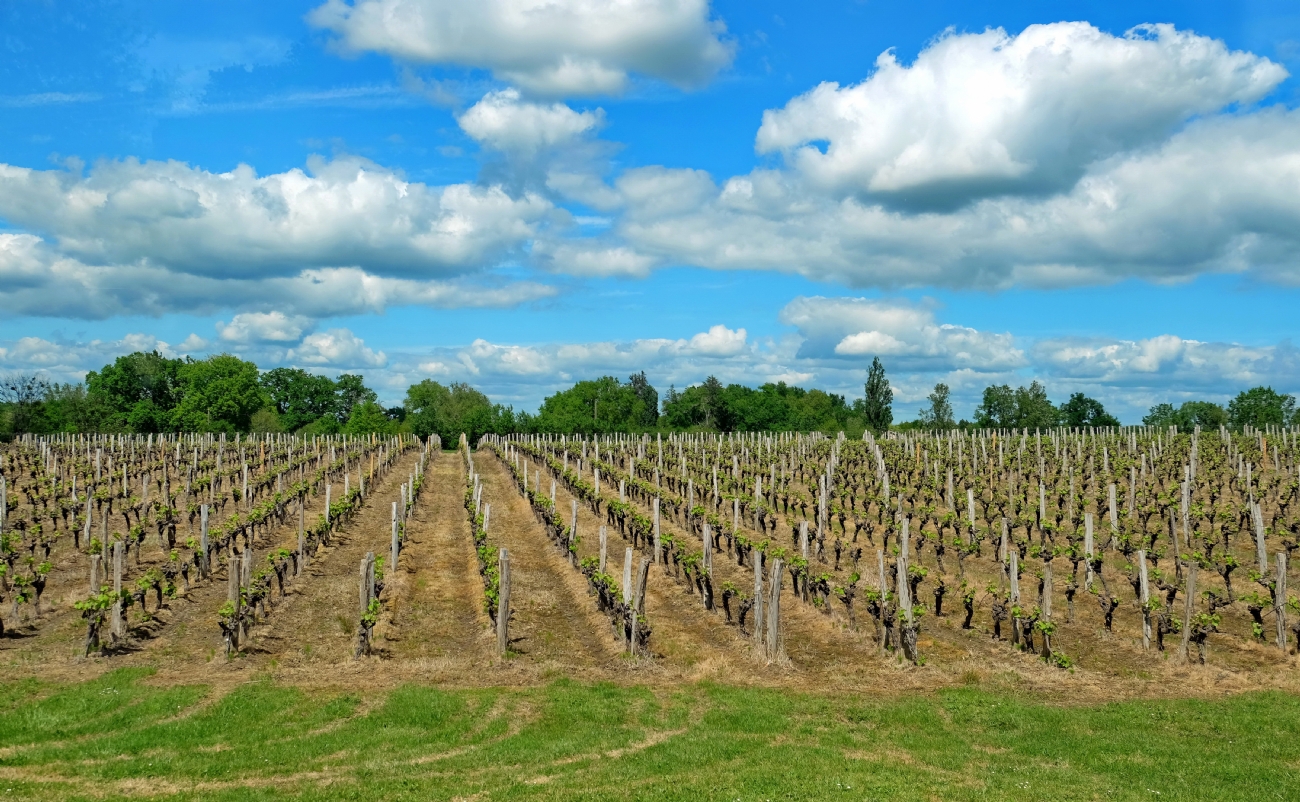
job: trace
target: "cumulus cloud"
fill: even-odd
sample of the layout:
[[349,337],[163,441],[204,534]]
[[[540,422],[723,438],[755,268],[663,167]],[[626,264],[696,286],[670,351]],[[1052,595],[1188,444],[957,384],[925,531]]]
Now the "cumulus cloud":
[[92,339],[88,341],[54,340],[31,336],[0,344],[0,371],[35,372],[57,382],[77,382],[83,380],[88,371],[97,370],[118,356],[137,351],[156,351],[169,358],[192,352],[188,346],[193,345],[194,335],[175,348],[151,334],[131,333],[115,340]]
[[313,156],[307,168],[260,177],[246,164],[226,173],[212,173],[178,162],[102,161],[86,175],[64,170],[36,170],[0,164],[0,217],[52,238],[65,255],[103,263],[160,266],[176,271],[224,279],[295,273],[306,268],[354,266],[389,275],[444,277],[479,270],[519,250],[555,212],[548,200],[534,194],[512,197],[499,187],[462,184],[438,187],[408,181],[393,171],[352,156],[328,161]]
[[383,52],[404,60],[488,69],[497,77],[535,93],[554,95],[610,94],[623,91],[632,72],[683,86],[700,85],[729,63],[734,52],[721,23],[710,18],[708,0],[622,0],[614,4],[603,0],[374,0],[329,0],[308,14],[309,23],[336,33],[340,46],[348,50]]
[[522,100],[518,90],[510,88],[488,94],[457,118],[460,127],[474,139],[497,150],[523,156],[532,156],[541,151],[566,145],[596,130],[604,124],[604,113],[601,109],[579,112],[562,103],[541,104]]
[[33,234],[0,234],[0,310],[19,315],[81,319],[104,319],[125,314],[155,316],[177,312],[204,315],[231,308],[312,318],[381,312],[390,307],[418,305],[436,308],[479,307],[509,307],[555,295],[556,288],[530,281],[419,280],[379,276],[358,268],[327,268],[302,270],[293,275],[226,279],[175,272],[150,264],[90,264],[61,254]]
[[1246,387],[1258,384],[1274,384],[1292,389],[1300,372],[1300,353],[1289,341],[1273,346],[1247,346],[1234,343],[1196,341],[1172,335],[1161,335],[1143,340],[1096,338],[1051,339],[1038,342],[1033,349],[1034,361],[1044,372],[1054,376],[1128,387],[1171,388],[1190,390],[1228,386]]
[[747,338],[747,333],[744,328],[733,330],[721,325],[714,325],[707,331],[695,335],[690,339],[688,348],[691,353],[705,356],[720,357],[734,356],[745,350]]
[[985,196],[1066,191],[1098,160],[1161,142],[1189,118],[1260,100],[1288,76],[1284,67],[1254,54],[1230,50],[1221,42],[1164,24],[1140,26],[1117,38],[1081,21],[1030,26],[1014,37],[999,29],[971,34],[946,33],[921,52],[911,66],[900,65],[892,51],[882,53],[870,78],[850,87],[826,82],[777,110],[766,111],[755,142],[759,153],[783,152],[788,163],[812,184],[836,193],[856,193],[888,203],[923,208],[951,208]]
[[606,277],[613,276],[645,277],[656,264],[654,258],[628,247],[587,240],[570,240],[568,241],[538,243],[533,255],[538,262],[552,270],[572,275]]
[[718,269],[771,269],[865,287],[947,286],[957,288],[1056,287],[1106,283],[1132,277],[1176,281],[1207,272],[1250,272],[1270,281],[1300,284],[1300,112],[1271,109],[1249,114],[1213,117],[1193,122],[1158,146],[1116,155],[1093,164],[1069,191],[1050,196],[989,197],[952,212],[913,213],[852,197],[836,198],[815,190],[787,171],[763,169],[727,180],[720,188],[700,171],[648,167],[626,173],[617,183],[627,208],[612,232],[627,246],[659,262],[692,264]]
[[938,323],[933,308],[908,302],[855,298],[804,297],[795,299],[781,311],[781,321],[797,327],[804,340],[798,355],[813,358],[844,358],[869,361],[873,357],[879,356],[904,369],[929,371],[971,369],[987,372],[1013,370],[1026,364],[1025,356],[1010,333],[991,333],[948,323]]
[[234,343],[272,343],[295,342],[299,340],[310,326],[310,320],[301,316],[290,316],[278,311],[262,313],[254,312],[236,314],[229,324],[219,321],[216,325],[217,331],[222,340]]
[[346,328],[336,328],[306,336],[297,347],[288,350],[285,362],[321,367],[344,368],[377,368],[387,364],[387,357],[383,351],[376,352],[365,345],[364,341]]

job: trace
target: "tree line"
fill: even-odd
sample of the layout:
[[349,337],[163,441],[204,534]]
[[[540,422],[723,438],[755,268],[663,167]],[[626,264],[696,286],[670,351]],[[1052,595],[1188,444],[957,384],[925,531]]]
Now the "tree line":
[[[1121,424],[1098,400],[1076,392],[1058,406],[1049,399],[1046,387],[1037,381],[1013,389],[1009,384],[987,386],[971,419],[955,420],[948,385],[939,382],[913,420],[894,422],[893,391],[880,359],[870,365],[862,397],[850,401],[843,395],[776,382],[755,387],[722,383],[714,376],[679,391],[672,385],[662,397],[642,371],[623,380],[610,376],[579,382],[544,399],[536,414],[491,401],[485,394],[465,383],[443,384],[426,379],[409,387],[402,405],[385,408],[359,375],[320,376],[298,368],[261,369],[254,363],[226,353],[202,359],[166,357],[155,351],[124,355],[77,383],[52,383],[35,374],[13,374],[0,378],[0,438],[26,433],[85,432],[240,432],[316,434],[438,434],[446,444],[456,442],[463,431],[474,440],[485,434],[537,433],[594,434],[658,431],[844,431],[852,436],[895,429],[1103,427]],[[1294,398],[1264,386],[1241,391],[1227,406],[1200,400],[1153,405],[1142,424],[1182,429],[1300,424]]]

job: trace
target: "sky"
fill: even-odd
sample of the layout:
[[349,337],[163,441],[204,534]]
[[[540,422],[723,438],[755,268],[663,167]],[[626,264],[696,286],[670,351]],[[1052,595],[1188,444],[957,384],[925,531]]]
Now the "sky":
[[55,381],[78,381],[122,353],[154,349],[169,355],[237,354],[266,368],[291,365],[326,374],[359,373],[391,404],[418,380],[465,381],[522,410],[578,380],[644,371],[661,393],[716,377],[753,386],[776,380],[861,397],[867,368],[878,355],[892,380],[896,420],[912,419],[938,381],[950,385],[957,417],[971,417],[985,386],[1042,381],[1056,402],[1083,391],[1132,424],[1156,402],[1225,401],[1249,386],[1300,392],[1300,52],[1300,5],[1279,0],[1079,2],[668,0],[367,0],[147,2],[12,0],[0,6],[0,371],[40,372]]

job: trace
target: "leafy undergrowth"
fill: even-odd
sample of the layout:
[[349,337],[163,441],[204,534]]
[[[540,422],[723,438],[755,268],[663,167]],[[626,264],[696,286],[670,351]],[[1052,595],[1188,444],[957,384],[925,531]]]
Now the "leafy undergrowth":
[[833,697],[712,685],[691,685],[665,690],[558,682],[538,689],[445,690],[410,685],[378,698],[310,691],[261,680],[222,694],[203,686],[154,687],[142,670],[122,670],[76,685],[0,685],[0,798],[363,799],[845,799],[1266,800],[1292,798],[1300,776],[1300,698],[1280,693],[1249,694],[1209,700],[1139,701],[1084,707],[1028,702],[1005,689],[969,687],[909,698]]

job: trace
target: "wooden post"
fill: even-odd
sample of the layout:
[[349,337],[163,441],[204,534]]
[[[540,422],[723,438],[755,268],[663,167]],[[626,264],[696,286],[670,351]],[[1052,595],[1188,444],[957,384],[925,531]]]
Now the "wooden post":
[[102,562],[102,555],[93,553],[90,557],[90,571],[89,586],[91,594],[97,594],[100,589],[100,570]]
[[1277,639],[1277,644],[1285,655],[1287,648],[1286,593],[1286,578],[1287,556],[1286,552],[1279,552],[1276,556],[1276,562],[1277,572],[1274,599],[1274,605]]
[[607,529],[606,525],[601,525],[599,529],[599,564],[598,573],[602,574],[606,574],[608,540]]
[[1085,575],[1085,590],[1091,590],[1094,577],[1091,562],[1094,551],[1093,518],[1093,514],[1089,512],[1084,515],[1085,521],[1085,539],[1084,543],[1085,563],[1086,568]]
[[808,521],[802,520],[799,527],[799,544],[802,558],[807,561],[809,557]]
[[1140,594],[1140,603],[1142,607],[1143,635],[1143,649],[1150,650],[1152,629],[1148,605],[1150,597],[1150,592],[1145,550],[1137,551]]
[[653,558],[655,563],[658,564],[663,561],[662,556],[660,519],[660,498],[656,496],[652,499],[653,519]]
[[398,562],[400,541],[399,538],[399,528],[397,502],[393,502],[392,507],[391,528],[390,569],[395,574]]
[[766,614],[766,647],[768,659],[777,659],[781,653],[783,645],[781,641],[780,626],[780,601],[784,566],[782,560],[778,558],[773,561],[770,578],[769,593],[769,599]]
[[631,602],[633,589],[631,588],[632,576],[633,548],[629,546],[625,548],[625,555],[623,569],[623,579],[621,591],[623,600],[626,603]]
[[1190,626],[1194,604],[1195,589],[1197,574],[1197,565],[1196,561],[1190,561],[1187,574],[1187,584],[1185,595],[1181,639],[1179,650],[1179,658],[1185,662],[1188,660],[1188,649],[1190,637]]
[[371,579],[371,568],[374,558],[373,552],[368,552],[360,562],[359,575],[359,599],[360,611],[359,615],[364,616],[368,610],[372,595],[373,585]]
[[753,598],[754,634],[755,644],[761,646],[765,641],[765,615],[763,572],[760,553],[756,550],[751,550],[751,558],[754,574],[754,594]]
[[499,579],[497,617],[497,645],[499,655],[505,656],[508,650],[508,626],[510,615],[510,562],[507,548],[500,548],[499,553]]
[[297,571],[300,575],[306,567],[308,557],[305,548],[305,500],[300,497],[298,529],[298,547],[299,557],[297,563]]
[[642,557],[639,564],[636,582],[632,598],[632,607],[631,636],[629,646],[629,652],[635,656],[637,645],[637,624],[640,617],[645,608],[645,597],[649,571],[651,562],[649,558]]
[[200,552],[200,565],[198,566],[200,574],[206,578],[210,578],[211,572],[209,562],[208,532],[209,526],[209,510],[208,505],[202,504],[200,512],[201,523]]
[[115,601],[112,609],[111,626],[111,631],[114,637],[121,638],[124,634],[124,626],[122,602],[120,598],[122,587],[123,557],[123,545],[121,541],[113,543],[113,569],[114,575],[113,586],[114,592],[119,598]]

